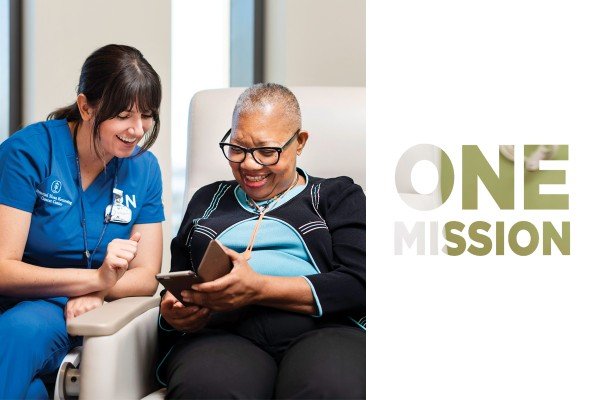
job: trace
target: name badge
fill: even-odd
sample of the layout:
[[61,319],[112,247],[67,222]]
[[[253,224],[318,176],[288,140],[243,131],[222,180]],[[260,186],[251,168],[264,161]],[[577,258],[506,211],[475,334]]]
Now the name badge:
[[115,188],[113,191],[113,203],[107,206],[105,210],[105,219],[109,222],[113,222],[118,223],[127,224],[131,222],[132,216],[132,211],[127,207],[123,203],[123,191]]

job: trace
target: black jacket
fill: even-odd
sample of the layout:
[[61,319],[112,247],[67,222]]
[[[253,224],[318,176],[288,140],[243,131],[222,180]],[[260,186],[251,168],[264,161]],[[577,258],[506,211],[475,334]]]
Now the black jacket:
[[[307,276],[315,288],[324,315],[341,312],[364,316],[365,302],[365,234],[365,197],[362,189],[347,177],[327,179],[309,177],[309,183],[303,191],[289,201],[269,212],[267,216],[286,222],[300,234],[321,273]],[[191,199],[178,234],[171,243],[171,271],[194,270],[199,263],[210,240],[231,226],[243,220],[257,216],[240,207],[233,192],[238,183],[234,181],[220,181],[199,189]]]
[[[366,199],[361,187],[347,177],[341,177],[328,179],[309,177],[308,184],[298,195],[268,213],[269,218],[279,219],[295,229],[304,242],[320,273],[307,276],[314,288],[321,306],[323,320],[338,320],[342,318],[353,324],[347,317],[364,324],[366,294],[365,288],[366,270]],[[178,233],[171,243],[171,271],[194,270],[199,263],[211,239],[217,238],[226,229],[241,221],[258,217],[240,206],[233,192],[238,183],[234,181],[219,181],[199,189],[190,201]],[[161,319],[159,331],[161,353],[165,354],[181,335],[170,327],[167,322]]]

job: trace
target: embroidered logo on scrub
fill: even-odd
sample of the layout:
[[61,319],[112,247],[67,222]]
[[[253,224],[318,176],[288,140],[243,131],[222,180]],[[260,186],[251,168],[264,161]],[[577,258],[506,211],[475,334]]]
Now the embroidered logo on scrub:
[[[43,192],[39,189],[36,189],[36,192],[40,200],[46,203],[63,207],[61,206],[66,205],[70,206],[72,205],[72,201],[56,195],[51,193]],[[50,189],[53,190],[53,187]]]
[[51,191],[56,194],[60,192],[62,187],[62,185],[61,181],[57,180],[56,180],[52,182],[51,187]]
[[61,207],[65,206],[69,207],[73,205],[72,194],[68,186],[65,187],[62,180],[57,176],[50,176],[36,187],[36,193],[38,198],[42,203],[37,204],[43,204],[47,206],[54,206]]

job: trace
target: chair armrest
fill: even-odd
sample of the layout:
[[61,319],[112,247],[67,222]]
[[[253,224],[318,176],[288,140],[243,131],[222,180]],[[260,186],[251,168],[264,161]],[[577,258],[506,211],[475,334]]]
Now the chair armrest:
[[160,297],[127,297],[106,303],[101,307],[97,308],[68,321],[67,328],[68,333],[74,336],[105,336],[112,335],[118,331],[124,326],[138,316],[150,309],[158,306],[160,301]]

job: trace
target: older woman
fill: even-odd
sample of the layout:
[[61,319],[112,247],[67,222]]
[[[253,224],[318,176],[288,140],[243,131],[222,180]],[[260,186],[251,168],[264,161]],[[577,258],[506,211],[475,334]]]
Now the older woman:
[[159,329],[163,353],[157,375],[168,388],[167,398],[360,398],[365,396],[365,332],[360,323],[365,311],[365,199],[363,191],[347,177],[327,179],[312,177],[296,166],[297,158],[307,145],[308,133],[302,129],[299,105],[294,95],[284,86],[273,84],[258,84],[246,90],[239,98],[233,114],[232,127],[219,143],[236,180],[216,182],[197,191],[190,202],[180,229],[172,244],[172,271],[195,270],[211,239],[219,239],[235,266],[229,274],[217,280],[193,286],[193,290],[182,292],[187,308],[168,292],[163,293]]

